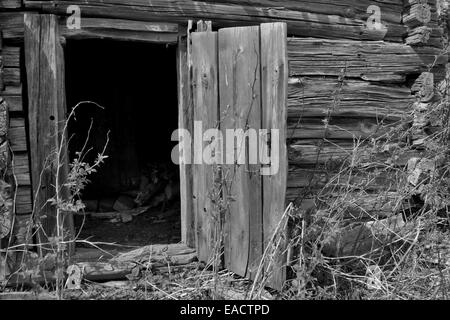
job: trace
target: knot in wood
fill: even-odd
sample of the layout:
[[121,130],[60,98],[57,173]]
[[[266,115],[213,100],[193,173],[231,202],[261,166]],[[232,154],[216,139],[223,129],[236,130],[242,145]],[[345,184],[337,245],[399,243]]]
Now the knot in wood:
[[208,87],[209,82],[208,79],[208,75],[205,71],[205,73],[202,73],[202,86],[204,87]]
[[344,12],[344,16],[347,18],[354,18],[356,15],[356,13],[354,9],[352,8],[347,8]]

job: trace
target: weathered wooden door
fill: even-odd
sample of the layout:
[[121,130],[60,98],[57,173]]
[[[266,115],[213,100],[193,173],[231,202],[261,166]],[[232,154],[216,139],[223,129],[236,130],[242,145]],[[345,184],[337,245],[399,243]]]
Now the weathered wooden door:
[[[66,145],[61,141],[66,118],[64,59],[64,53],[60,41],[57,19],[56,15],[25,13],[25,59],[28,89],[28,110],[31,162],[32,184],[34,203],[33,212],[41,225],[38,234],[39,243],[48,243],[50,237],[56,236],[56,211],[55,207],[47,201],[55,196],[57,183],[56,179],[57,175],[60,184],[66,181],[67,169]],[[67,235],[73,234],[73,223],[71,214],[65,214],[61,222],[66,228]],[[62,193],[66,192],[63,187],[58,190]]]
[[[222,245],[225,267],[239,275],[254,278],[262,265],[261,260],[285,210],[285,200],[287,168],[285,135],[286,125],[286,107],[288,74],[286,25],[282,23],[270,23],[259,26],[228,28],[221,29],[217,32],[192,32],[192,74],[194,126],[206,136],[194,134],[193,199],[196,224],[196,240],[200,261],[211,262],[217,257]],[[285,277],[283,253],[281,249],[273,264],[272,286],[280,287]],[[261,139],[268,143],[269,150],[273,139],[277,139],[279,148],[267,152],[277,152],[278,163],[260,162],[264,150]],[[204,150],[213,143],[220,145],[221,154],[215,163],[204,163],[200,150]],[[206,129],[220,129],[221,141],[217,142],[207,133]],[[271,167],[275,169],[272,174],[263,175],[261,169]],[[252,148],[252,143],[257,144],[257,149]],[[272,134],[272,128],[278,134]]]

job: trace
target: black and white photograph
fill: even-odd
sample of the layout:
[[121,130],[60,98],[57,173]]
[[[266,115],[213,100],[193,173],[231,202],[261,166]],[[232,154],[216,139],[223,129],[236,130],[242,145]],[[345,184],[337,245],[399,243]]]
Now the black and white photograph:
[[450,71],[449,53],[450,0],[0,0],[0,300],[62,300],[78,303],[89,300],[139,301],[164,311],[168,319],[222,319],[235,318],[276,319],[289,308],[298,311],[303,303],[314,301],[379,301],[450,300]]

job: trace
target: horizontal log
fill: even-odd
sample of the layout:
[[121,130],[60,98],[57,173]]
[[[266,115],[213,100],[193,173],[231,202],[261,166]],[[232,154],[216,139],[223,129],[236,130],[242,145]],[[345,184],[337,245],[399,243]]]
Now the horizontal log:
[[0,91],[0,95],[4,97],[5,96],[9,96],[22,95],[22,86],[20,85],[16,86],[6,86],[4,90],[5,91]]
[[120,263],[98,262],[80,262],[75,264],[82,272],[82,278],[91,281],[104,281],[113,280],[126,279],[126,276],[132,273],[133,268],[137,265],[133,263]]
[[0,28],[2,31],[3,39],[10,40],[19,41],[23,40],[24,34],[24,13],[20,12],[0,12]]
[[27,141],[25,123],[25,118],[11,118],[10,121],[8,136],[11,148],[13,152],[24,152],[28,150],[27,145]]
[[[375,218],[383,218],[391,216],[396,213],[406,212],[412,207],[408,200],[403,198],[403,195],[396,192],[385,192],[372,194],[364,192],[350,192],[346,194],[330,194],[325,191],[321,194],[315,189],[312,194],[305,194],[309,191],[304,188],[293,188],[291,187],[287,189],[287,201],[296,201],[301,203],[302,210],[311,210],[314,212],[320,208],[332,208],[340,211],[345,219],[368,220]],[[317,197],[316,199],[311,199],[312,196]]]
[[23,107],[22,96],[20,95],[16,95],[18,96],[3,96],[3,99],[7,102],[8,106],[10,112],[18,112],[23,111]]
[[390,43],[379,41],[372,42],[345,40],[332,40],[288,38],[288,51],[290,76],[343,76],[370,81],[389,82],[404,82],[407,75],[419,73],[428,69],[428,65],[436,61],[436,66],[446,64],[448,59],[438,48],[422,47],[413,48],[404,44]]
[[19,85],[20,86],[6,86],[4,91],[0,91],[0,96],[7,102],[8,106],[10,112],[18,112],[23,111],[22,89],[23,88]]
[[415,99],[411,94],[410,88],[403,85],[396,86],[392,85],[382,85],[360,80],[345,79],[344,83],[340,83],[337,79],[330,78],[310,77],[295,77],[290,79],[288,89],[288,118],[294,118],[315,117],[327,115],[329,112],[331,116],[372,117],[382,119],[400,119],[405,117],[406,113],[410,111],[411,106]]
[[74,265],[82,271],[82,278],[93,281],[120,280],[133,273],[133,269],[144,266],[155,267],[161,267],[187,265],[197,260],[195,249],[189,248],[183,244],[174,244],[172,245],[155,245],[144,247],[125,253],[120,254],[107,262],[79,262]]
[[395,192],[385,192],[374,194],[363,192],[352,192],[354,193],[342,194],[323,194],[323,199],[319,194],[319,201],[326,204],[327,207],[336,210],[344,210],[344,219],[359,220],[370,220],[376,218],[389,217],[396,213],[403,212],[410,209],[411,207],[410,203],[405,199],[403,194]]
[[4,68],[3,69],[3,81],[4,85],[9,86],[7,85],[14,86],[20,86],[21,81],[20,74],[20,69],[18,68],[10,68],[6,67]]
[[117,19],[82,18],[82,28],[78,29],[70,29],[67,27],[66,18],[60,18],[60,31],[62,36],[68,39],[78,39],[101,38],[119,40],[142,41],[160,43],[176,43],[178,39],[178,24],[147,22],[141,22]]
[[386,23],[387,33],[374,30],[366,30],[366,20],[342,17],[334,15],[295,11],[283,8],[266,7],[253,5],[244,5],[209,3],[198,1],[176,0],[130,0],[125,4],[120,0],[86,0],[84,1],[25,1],[25,7],[29,9],[38,9],[46,12],[66,15],[66,7],[71,4],[80,5],[82,16],[112,18],[148,21],[166,21],[186,24],[189,19],[212,20],[215,27],[232,27],[244,25],[253,25],[266,22],[286,22],[288,26],[288,33],[295,35],[306,35],[314,37],[377,40],[385,39],[400,42],[407,29],[399,23]]
[[398,214],[381,220],[377,220],[364,223],[353,224],[346,226],[336,227],[338,231],[325,241],[322,248],[322,252],[327,256],[338,257],[342,258],[360,256],[374,261],[380,259],[384,251],[389,250],[395,240],[405,241],[408,237],[412,240],[411,235],[417,232],[406,226],[406,224],[403,220],[402,215]]
[[[173,33],[177,34],[179,30],[178,24],[171,23],[151,22],[133,21],[129,20],[117,19],[95,18],[82,18],[82,29],[105,30],[128,31],[144,32],[167,33]],[[76,29],[67,29],[67,22],[66,18],[62,17],[59,20],[59,22],[61,35],[66,36],[71,33],[76,31]]]
[[399,212],[405,212],[411,208],[409,202],[405,200],[403,195],[401,193],[391,192],[384,192],[377,194],[370,194],[363,192],[359,193],[351,193],[344,196],[337,197],[334,203],[328,201],[328,205],[338,207],[345,210],[345,219],[351,219],[361,220],[393,216],[392,215]]
[[[104,282],[102,281],[122,280],[126,280],[128,276],[132,276],[135,268],[141,269],[142,265],[134,262],[120,262],[112,260],[108,262],[78,262],[68,267],[72,270],[79,270],[81,278],[76,280],[80,281],[83,280]],[[20,286],[33,287],[37,284],[44,285],[55,283],[56,279],[55,271],[40,270],[32,276],[29,272],[18,272],[8,277],[7,287],[13,287]],[[190,266],[196,257],[196,253],[180,256],[176,256],[173,265],[175,267],[186,265]],[[168,266],[168,262],[160,260],[157,265],[153,265],[155,270],[159,271],[164,272],[164,268]],[[64,280],[70,279],[70,275],[65,275]],[[153,261],[153,257],[149,260]]]
[[288,146],[288,154],[289,164],[292,165],[329,164],[339,164],[346,160],[356,163],[357,162],[361,165],[366,164],[370,164],[374,167],[379,166],[404,166],[410,157],[421,157],[422,153],[414,150],[404,151],[398,148],[398,152],[392,151],[380,152],[376,152],[369,146],[360,145],[357,149],[352,142],[341,142],[338,143],[324,142],[322,146],[320,142],[305,140],[291,140],[287,142]]
[[442,37],[444,33],[444,29],[436,22],[432,22],[434,23],[429,23],[425,25],[419,25],[415,27],[408,29],[407,35],[405,38],[405,43],[408,45],[423,45],[441,48],[443,47]]
[[198,269],[200,263],[196,262],[186,264],[182,265],[165,266],[163,267],[157,267],[154,269],[155,273],[157,272],[161,274],[171,274],[181,272],[188,270]]
[[19,8],[20,8],[22,4],[22,0],[2,0],[0,3],[0,8],[10,9]]
[[410,45],[423,45],[427,44],[430,38],[433,29],[426,26],[420,26],[408,32],[408,35],[405,40],[405,44]]
[[326,143],[322,146],[317,145],[303,140],[296,140],[292,141],[288,141],[288,154],[289,164],[295,165],[312,164],[323,164],[334,161],[341,162],[351,157],[354,151],[354,145],[349,143],[337,145]]
[[349,190],[356,190],[375,191],[379,190],[388,191],[395,191],[399,185],[402,185],[405,180],[405,174],[401,171],[397,171],[393,170],[380,172],[367,170],[359,173],[357,170],[352,170],[351,173],[347,171],[340,172],[331,170],[308,168],[304,168],[291,165],[289,168],[287,186],[289,188],[311,188],[315,190],[321,189],[325,187],[329,190],[337,188],[345,188]]
[[190,248],[183,244],[172,244],[168,245],[153,245],[147,246],[125,253],[120,254],[116,257],[110,261],[117,262],[130,262],[151,263],[162,264],[161,266],[173,264],[188,263],[183,260],[186,258],[192,258],[196,253],[195,249]]
[[20,47],[3,47],[0,52],[0,56],[2,57],[2,60],[4,67],[14,67],[18,68],[20,65]]
[[315,201],[316,200],[311,197],[304,197],[303,194],[304,188],[287,188],[286,191],[286,203],[285,201],[286,207],[290,204],[288,203],[295,203],[296,207],[299,207],[301,211],[305,211],[312,210],[316,209],[316,205]]
[[23,186],[30,186],[31,184],[30,174],[29,161],[28,153],[18,152],[19,153],[14,153],[13,160],[14,164],[13,169],[13,173],[15,176],[17,180],[18,185]]
[[430,38],[426,43],[427,46],[438,48],[442,50],[443,46],[443,44],[442,37],[438,37],[430,36]]
[[319,118],[310,118],[292,119],[288,121],[287,136],[290,139],[320,139],[324,138],[331,139],[359,139],[376,138],[390,131],[392,124],[385,120],[373,118],[332,118],[324,123],[326,117]]
[[[205,0],[205,2],[211,2],[230,3],[246,5],[256,5],[262,7],[272,7],[297,11],[342,16],[348,18],[354,18],[363,20],[367,20],[369,16],[367,9],[369,6],[374,4],[374,1],[368,0],[342,0],[338,1],[328,0],[315,1],[305,0]],[[376,1],[376,5],[379,6],[382,13],[382,21],[385,22],[401,23],[402,17],[402,12],[404,8],[403,4],[403,0],[382,0],[380,1]]]
[[31,187],[29,186],[20,186],[17,188],[16,195],[16,213],[19,215],[30,214],[32,211],[32,194]]
[[68,39],[75,39],[79,40],[86,39],[107,39],[121,41],[132,41],[147,42],[154,43],[173,44],[177,43],[178,38],[177,34],[150,32],[124,31],[118,32],[114,30],[92,30],[79,29],[66,34]]
[[108,252],[102,251],[97,248],[93,247],[86,248],[82,247],[77,247],[74,253],[70,258],[70,264],[74,263],[83,262],[107,262],[110,258],[114,257],[118,253],[117,249],[112,249],[108,248]]

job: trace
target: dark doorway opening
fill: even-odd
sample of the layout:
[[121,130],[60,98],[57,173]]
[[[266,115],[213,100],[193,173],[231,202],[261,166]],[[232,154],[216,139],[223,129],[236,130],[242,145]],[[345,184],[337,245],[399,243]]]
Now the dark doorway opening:
[[76,40],[67,42],[65,50],[66,94],[68,113],[79,101],[92,101],[100,105],[103,109],[91,104],[82,104],[76,111],[76,117],[69,125],[69,154],[71,162],[82,149],[89,131],[88,148],[92,147],[83,161],[91,163],[106,144],[109,131],[109,141],[105,154],[109,157],[90,178],[90,182],[82,194],[82,200],[86,206],[84,214],[75,216],[75,226],[80,239],[88,239],[93,242],[115,243],[126,246],[139,246],[160,243],[178,243],[181,237],[180,224],[179,169],[171,160],[171,152],[176,143],[171,141],[172,132],[178,127],[176,47],[156,44],[102,40]]

